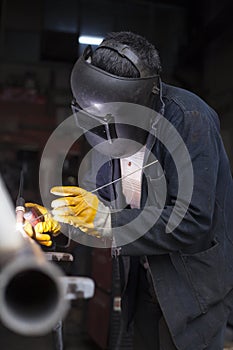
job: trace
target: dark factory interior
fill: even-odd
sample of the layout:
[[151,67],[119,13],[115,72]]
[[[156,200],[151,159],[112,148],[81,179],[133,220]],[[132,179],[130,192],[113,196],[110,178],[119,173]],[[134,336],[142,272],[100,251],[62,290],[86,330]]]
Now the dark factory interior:
[[[131,31],[146,37],[159,51],[162,64],[162,81],[192,91],[209,104],[219,114],[222,138],[233,170],[233,44],[233,2],[229,0],[43,0],[0,0],[0,172],[14,207],[19,192],[20,178],[23,168],[23,196],[25,201],[42,204],[40,188],[40,162],[48,140],[53,131],[72,114],[71,106],[72,96],[70,85],[70,75],[74,64],[87,44],[79,39],[85,37],[104,38],[107,33],[118,31]],[[70,296],[70,307],[63,320],[51,330],[42,335],[19,334],[2,322],[0,326],[0,350],[6,350],[63,350],[105,350],[132,349],[131,341],[123,334],[119,335],[120,309],[117,300],[119,293],[119,282],[114,270],[110,249],[99,249],[77,243],[65,235],[56,236],[51,248],[42,247],[45,255],[51,258],[69,280]],[[78,186],[78,169],[89,148],[85,139],[81,137],[71,145],[64,161],[62,175],[63,185]],[[60,161],[60,151],[68,141],[60,137],[56,142],[55,156],[48,159],[49,176],[55,177],[56,170]],[[93,295],[88,297],[83,291],[77,292],[74,279],[80,277],[94,282]],[[225,349],[233,349],[233,318],[230,317],[225,338]],[[47,187],[54,181],[45,177],[43,186]],[[40,297],[45,297],[46,291]]]

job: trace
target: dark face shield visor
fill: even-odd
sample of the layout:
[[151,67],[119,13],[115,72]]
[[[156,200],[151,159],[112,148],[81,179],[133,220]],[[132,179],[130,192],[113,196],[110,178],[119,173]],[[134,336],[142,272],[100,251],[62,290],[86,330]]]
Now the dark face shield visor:
[[77,126],[86,132],[90,132],[96,135],[96,136],[104,141],[108,141],[111,144],[113,139],[117,138],[117,136],[114,122],[114,118],[111,114],[107,114],[103,117],[99,117],[91,114],[86,111],[81,109],[78,105],[74,99],[71,104],[72,111],[74,116],[75,116],[75,120],[77,124]]
[[[73,115],[77,126],[85,132],[85,137],[90,145],[100,152],[106,155],[117,158],[126,157],[136,153],[146,142],[151,123],[154,119],[155,115],[155,111],[146,107],[134,104],[124,103],[107,103],[83,110],[73,101],[71,106],[73,111]],[[151,121],[145,124],[145,120]]]
[[[132,154],[145,144],[148,127],[151,121],[149,108],[153,108],[156,104],[159,98],[159,75],[147,76],[141,74],[141,78],[131,78],[116,76],[96,67],[91,64],[92,50],[87,47],[83,54],[75,64],[71,74],[71,87],[75,101],[72,106],[76,121],[78,127],[85,131],[85,136],[89,143],[94,147],[103,143],[101,151],[114,155]],[[144,107],[148,107],[140,114],[132,112],[132,106]]]

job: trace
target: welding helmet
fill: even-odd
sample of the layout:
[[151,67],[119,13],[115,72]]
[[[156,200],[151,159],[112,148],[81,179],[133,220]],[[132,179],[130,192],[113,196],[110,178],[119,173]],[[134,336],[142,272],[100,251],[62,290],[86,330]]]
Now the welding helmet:
[[[72,109],[78,126],[86,131],[85,135],[88,141],[93,147],[97,145],[102,152],[117,157],[123,157],[134,153],[145,144],[149,124],[151,121],[151,108],[155,105],[159,95],[159,74],[151,75],[148,69],[133,50],[129,46],[110,40],[106,40],[96,49],[103,48],[107,48],[115,51],[121,56],[126,58],[135,66],[138,71],[140,76],[137,78],[121,77],[107,72],[97,67],[92,64],[92,56],[93,52],[91,46],[87,46],[82,55],[77,61],[74,66],[71,75],[71,88],[73,93],[74,99],[72,103]],[[139,107],[141,114],[135,112],[133,105],[144,107],[143,110]]]

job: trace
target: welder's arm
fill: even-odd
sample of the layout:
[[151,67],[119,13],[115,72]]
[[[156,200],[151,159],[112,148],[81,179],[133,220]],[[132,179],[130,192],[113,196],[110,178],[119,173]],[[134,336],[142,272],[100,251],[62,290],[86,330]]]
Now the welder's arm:
[[104,237],[111,238],[111,226],[110,209],[99,200],[97,196],[79,187],[71,186],[60,186],[51,188],[51,193],[61,197],[52,201],[51,205],[53,209],[52,212],[54,220],[71,225],[78,228],[85,233],[99,238]]
[[60,231],[60,225],[57,221],[53,219],[51,215],[46,208],[37,204],[33,203],[27,203],[24,205],[28,208],[35,208],[39,214],[40,212],[43,219],[35,225],[31,222],[27,220],[25,220],[24,227],[25,232],[31,237],[35,238],[41,245],[48,246],[48,247],[52,245],[52,240],[51,235],[54,236],[58,235]]
[[[163,175],[160,177],[166,180],[166,204],[159,207],[156,203],[161,196],[157,189],[161,183],[160,178],[155,177],[155,181],[150,181],[152,177],[148,177],[148,196],[154,194],[154,205],[152,201],[142,209],[125,209],[112,213],[111,218],[112,230],[117,246],[121,246],[121,255],[157,255],[183,251],[198,251],[199,247],[211,239],[211,230],[215,221],[214,214],[216,202],[216,189],[219,171],[221,142],[218,129],[214,126],[213,120],[195,112],[186,112],[183,116],[178,114],[177,119],[176,128],[183,140],[174,144],[173,152],[168,152],[166,148],[160,145],[157,150],[157,156],[163,167]],[[190,186],[187,170],[190,166],[182,155],[184,144],[189,153],[193,174],[193,182]],[[162,130],[165,141],[165,145],[174,139],[170,133]],[[174,160],[175,154],[180,159],[178,170]],[[191,188],[192,192],[191,200],[187,200],[186,194]],[[169,221],[175,225],[169,231],[167,225]],[[178,196],[179,185],[183,189]]]

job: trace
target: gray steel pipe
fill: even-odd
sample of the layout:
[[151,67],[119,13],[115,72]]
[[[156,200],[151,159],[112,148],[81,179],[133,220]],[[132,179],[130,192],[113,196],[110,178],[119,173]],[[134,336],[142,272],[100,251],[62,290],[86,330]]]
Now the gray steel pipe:
[[0,318],[3,324],[10,329],[20,334],[28,336],[41,335],[50,332],[53,328],[65,315],[68,307],[68,303],[65,299],[65,292],[64,287],[61,281],[62,273],[56,265],[50,262],[46,261],[45,256],[39,245],[25,234],[22,227],[16,228],[16,222],[13,207],[12,209],[9,197],[0,178],[0,283]]

